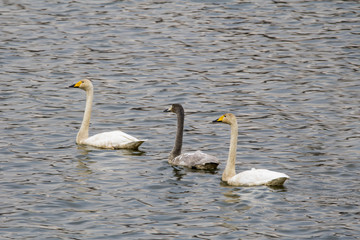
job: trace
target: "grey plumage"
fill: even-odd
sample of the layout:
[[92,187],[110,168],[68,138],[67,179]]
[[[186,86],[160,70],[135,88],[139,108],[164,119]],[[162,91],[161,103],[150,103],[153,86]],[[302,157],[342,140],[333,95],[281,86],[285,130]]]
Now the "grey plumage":
[[177,117],[177,129],[175,141],[175,144],[169,156],[168,161],[170,164],[174,165],[187,167],[195,169],[212,170],[216,169],[220,162],[216,157],[206,154],[200,151],[197,151],[193,153],[185,153],[181,154],[183,138],[184,121],[185,115],[184,110],[181,104],[174,104],[168,109],[164,110],[164,112],[171,112],[176,113]]

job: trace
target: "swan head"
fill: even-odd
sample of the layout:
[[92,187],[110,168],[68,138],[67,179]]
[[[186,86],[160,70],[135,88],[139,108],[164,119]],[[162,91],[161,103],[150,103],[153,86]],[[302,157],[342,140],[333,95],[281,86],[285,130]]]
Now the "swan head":
[[212,122],[216,123],[220,123],[219,122],[230,124],[230,125],[237,122],[235,115],[231,113],[227,113],[223,115],[217,119]]
[[84,80],[81,80],[74,84],[68,87],[73,88],[79,88],[86,91],[87,90],[92,89],[93,87],[93,86],[90,80],[86,79],[82,79]]
[[175,113],[184,112],[183,108],[181,104],[172,104],[169,108],[164,110],[164,112],[171,112]]

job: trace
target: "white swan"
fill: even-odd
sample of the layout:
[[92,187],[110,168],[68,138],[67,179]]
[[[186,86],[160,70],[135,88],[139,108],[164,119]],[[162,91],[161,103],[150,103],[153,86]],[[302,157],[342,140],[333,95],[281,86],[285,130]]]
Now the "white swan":
[[88,145],[100,148],[113,149],[136,149],[146,140],[140,140],[136,138],[121,131],[115,131],[100,133],[93,136],[89,138],[89,127],[92,108],[93,96],[93,86],[90,80],[84,79],[68,87],[79,88],[86,92],[86,105],[83,120],[79,131],[76,138],[76,143],[80,145]]
[[183,137],[184,119],[184,111],[183,107],[179,104],[174,104],[168,109],[164,110],[164,112],[173,112],[177,114],[177,130],[175,144],[171,152],[169,157],[168,162],[173,165],[183,166],[195,169],[212,170],[216,169],[220,162],[216,157],[206,154],[200,151],[199,150],[193,153],[185,153],[181,154],[182,142]]
[[226,166],[224,171],[222,175],[222,180],[226,182],[230,185],[237,186],[255,186],[259,185],[276,186],[282,186],[287,179],[289,179],[289,176],[283,173],[276,172],[265,169],[257,169],[253,168],[249,170],[236,174],[235,171],[235,166],[237,145],[238,129],[237,121],[235,115],[228,113],[223,115],[219,118],[212,122],[221,122],[225,123],[230,124],[231,130],[231,136],[230,143],[229,154]]

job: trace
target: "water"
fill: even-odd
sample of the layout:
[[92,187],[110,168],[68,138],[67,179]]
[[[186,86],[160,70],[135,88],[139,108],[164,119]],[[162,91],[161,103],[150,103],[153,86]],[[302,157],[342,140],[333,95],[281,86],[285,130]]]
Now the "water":
[[[355,1],[93,1],[5,1],[0,2],[1,128],[0,239],[273,239],[357,239],[360,232],[359,190],[360,86],[359,78],[360,4]],[[266,168],[288,174],[291,178],[283,188],[255,187],[230,187],[220,181],[229,147],[229,127],[225,125],[211,125],[210,122],[226,112],[233,112],[239,119],[237,171],[252,168]],[[90,134],[119,129],[137,137],[148,139],[138,151],[94,149],[76,146],[75,139],[85,106],[85,95],[83,91],[66,87],[85,77],[92,79],[95,87],[95,96]],[[201,150],[219,157],[222,161],[218,171],[212,173],[172,167],[165,161],[174,143],[176,119],[174,115],[161,112],[172,103],[182,103],[186,111],[184,145],[184,151]]]

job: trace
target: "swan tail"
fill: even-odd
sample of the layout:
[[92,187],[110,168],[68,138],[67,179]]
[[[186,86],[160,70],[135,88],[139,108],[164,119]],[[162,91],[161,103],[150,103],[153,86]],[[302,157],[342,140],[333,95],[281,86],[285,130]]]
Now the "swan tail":
[[133,141],[122,145],[115,148],[116,149],[123,149],[138,150],[139,146],[147,140],[139,140],[137,141]]
[[289,177],[281,177],[274,179],[270,181],[267,183],[265,184],[268,186],[282,186],[284,183],[288,178]]
[[220,164],[219,163],[211,162],[203,164],[197,164],[192,167],[192,168],[202,170],[214,170],[218,168],[216,167]]

